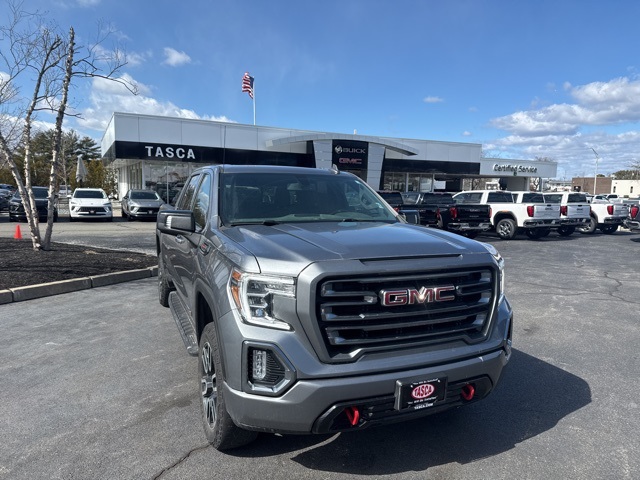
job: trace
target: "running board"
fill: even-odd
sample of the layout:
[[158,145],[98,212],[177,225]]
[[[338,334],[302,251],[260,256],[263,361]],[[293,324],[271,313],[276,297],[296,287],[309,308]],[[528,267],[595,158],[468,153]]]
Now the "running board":
[[185,345],[187,352],[192,356],[198,356],[198,348],[197,337],[193,327],[188,317],[187,311],[183,306],[175,291],[172,291],[168,297],[168,301],[172,315]]

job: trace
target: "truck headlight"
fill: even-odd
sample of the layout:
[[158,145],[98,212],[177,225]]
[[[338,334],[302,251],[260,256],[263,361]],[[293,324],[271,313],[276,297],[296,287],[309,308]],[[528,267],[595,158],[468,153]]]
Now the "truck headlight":
[[500,287],[499,296],[500,300],[504,294],[505,282],[505,275],[504,268],[505,264],[503,258],[496,248],[492,245],[487,243],[483,243],[483,245],[496,261],[499,271],[499,289]]
[[279,298],[286,297],[295,298],[295,280],[291,277],[285,277],[243,273],[233,268],[229,283],[229,294],[245,322],[251,324],[284,330],[291,330],[291,326],[283,320],[277,318],[275,307]]

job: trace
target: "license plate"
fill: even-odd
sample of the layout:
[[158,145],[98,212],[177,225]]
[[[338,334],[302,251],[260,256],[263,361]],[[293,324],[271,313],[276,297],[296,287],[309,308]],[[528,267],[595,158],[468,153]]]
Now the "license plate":
[[400,380],[396,381],[395,398],[395,410],[415,410],[432,407],[445,399],[447,380],[446,376],[426,379],[413,379],[405,381]]

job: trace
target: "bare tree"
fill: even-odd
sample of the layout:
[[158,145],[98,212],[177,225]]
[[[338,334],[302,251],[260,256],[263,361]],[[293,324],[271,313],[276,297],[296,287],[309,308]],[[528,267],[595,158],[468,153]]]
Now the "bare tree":
[[[136,87],[115,76],[125,64],[120,49],[108,53],[100,46],[111,32],[107,30],[100,33],[95,42],[89,46],[76,46],[73,26],[65,36],[54,23],[46,22],[44,14],[24,12],[21,3],[9,2],[11,17],[7,26],[0,26],[0,41],[4,42],[0,53],[0,135],[0,161],[8,164],[17,185],[25,210],[34,250],[49,250],[53,225],[53,214],[56,195],[56,177],[62,157],[61,146],[63,122],[67,115],[80,116],[67,113],[69,90],[74,80],[99,77],[122,83],[135,95]],[[51,149],[51,160],[49,182],[47,227],[43,238],[41,234],[38,214],[32,189],[30,169],[31,161],[30,145],[35,121],[39,112],[48,112],[55,115],[55,123]],[[15,155],[19,144],[23,147],[23,173],[17,166]],[[22,96],[21,85],[32,83],[33,89],[30,96]]]

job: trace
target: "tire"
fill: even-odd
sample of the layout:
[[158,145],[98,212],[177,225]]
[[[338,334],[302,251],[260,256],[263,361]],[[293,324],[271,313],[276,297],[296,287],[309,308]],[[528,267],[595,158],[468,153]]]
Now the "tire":
[[525,229],[525,233],[529,239],[539,239],[543,237],[543,229],[533,228],[529,229]]
[[576,228],[575,226],[562,226],[557,229],[557,231],[560,236],[567,237],[571,235],[575,232]]
[[580,233],[587,234],[593,234],[595,231],[597,226],[597,222],[595,218],[591,217],[588,225],[579,227],[577,228]]
[[504,240],[508,240],[512,239],[516,236],[517,230],[517,226],[514,220],[508,218],[504,218],[497,223],[495,228],[496,232],[500,238]]
[[164,267],[164,263],[162,259],[162,254],[161,251],[158,255],[158,288],[159,302],[161,306],[165,307],[169,307],[168,299],[172,289],[167,278],[166,272]]
[[121,211],[121,217],[124,218],[128,218],[128,217],[124,210],[122,208]]
[[599,227],[600,231],[605,234],[612,234],[618,230],[618,225],[607,225],[605,226]]
[[248,444],[257,438],[257,432],[240,429],[236,426],[226,410],[223,385],[224,381],[224,370],[214,323],[210,322],[205,327],[200,337],[198,359],[198,377],[200,382],[202,422],[207,439],[214,448],[221,451],[232,449]]
[[75,220],[73,217],[69,216],[69,222],[74,222]]

